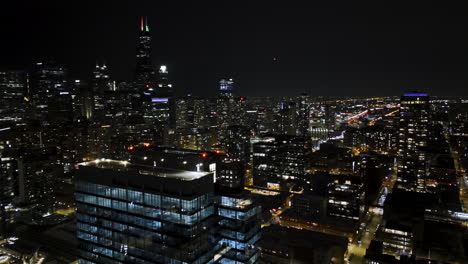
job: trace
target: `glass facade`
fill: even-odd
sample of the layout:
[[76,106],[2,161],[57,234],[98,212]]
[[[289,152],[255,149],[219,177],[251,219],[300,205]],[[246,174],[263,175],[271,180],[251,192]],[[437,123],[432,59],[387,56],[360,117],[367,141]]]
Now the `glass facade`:
[[207,173],[191,178],[187,176],[191,172],[174,170],[168,177],[167,169],[151,167],[152,173],[143,170],[149,167],[112,161],[97,163],[83,163],[79,168],[75,183],[75,197],[77,208],[77,236],[79,243],[79,263],[171,263],[175,264],[190,263],[256,263],[260,252],[255,246],[260,237],[260,218],[261,208],[253,203],[247,191],[218,195],[213,180],[213,173]]
[[214,208],[213,193],[208,193],[189,199],[185,199],[149,193],[142,190],[126,189],[81,181],[77,181],[76,186],[77,216],[77,236],[80,242],[80,263],[205,263],[213,257],[213,251],[217,249],[215,240],[212,233],[207,232],[214,223]]
[[219,228],[218,233],[220,239],[219,243],[225,251],[218,263],[234,264],[247,263],[256,263],[259,256],[259,252],[255,245],[260,238],[260,218],[261,208],[253,204],[252,200],[248,197],[248,193],[243,193],[233,197],[229,196],[221,196],[217,197],[217,213],[220,218],[218,224]]

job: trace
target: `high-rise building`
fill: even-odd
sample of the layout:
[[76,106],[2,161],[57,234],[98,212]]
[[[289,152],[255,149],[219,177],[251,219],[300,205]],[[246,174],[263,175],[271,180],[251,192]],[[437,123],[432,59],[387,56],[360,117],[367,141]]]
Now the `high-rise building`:
[[280,105],[280,109],[279,109],[277,117],[276,116],[277,131],[279,134],[292,135],[296,135],[296,129],[298,125],[296,111],[296,104],[292,102],[282,102]]
[[226,128],[224,132],[224,136],[221,141],[221,145],[224,151],[232,158],[234,158],[246,164],[250,161],[250,139],[252,134],[251,130],[247,127],[238,125],[234,125]]
[[230,263],[234,264],[251,263],[257,263],[260,255],[259,249],[256,245],[261,236],[260,229],[260,223],[259,219],[260,207],[253,202],[249,192],[245,191],[227,191],[224,189],[217,193],[217,212],[219,217],[217,234],[219,239],[219,243],[222,247],[221,251],[214,257],[215,263]]
[[63,175],[63,167],[56,166],[57,157],[55,153],[42,149],[37,149],[29,153],[27,153],[17,158],[18,176],[18,197],[21,204],[38,206],[48,212],[52,211],[55,201],[55,183],[62,172]]
[[276,189],[280,188],[285,189],[288,182],[300,180],[304,178],[307,167],[307,156],[309,152],[306,147],[306,141],[304,137],[300,137],[285,135],[267,135],[262,138],[253,140],[252,144],[252,155],[253,179],[254,185]]
[[95,113],[93,105],[93,102],[96,97],[95,96],[93,100],[93,93],[89,87],[87,83],[81,80],[75,80],[71,85],[71,94],[72,100],[73,116],[74,120],[84,119],[88,119],[92,118]]
[[[76,180],[77,224],[80,255],[80,263],[252,263],[256,263],[259,253],[255,245],[260,236],[259,207],[255,205],[246,192],[236,193],[224,191],[222,195],[216,193],[214,173],[204,171],[204,161],[216,154],[179,150],[146,148],[140,152],[136,152],[131,161],[97,160],[80,164]],[[160,164],[193,170],[170,169],[159,166]]]
[[110,79],[109,72],[107,65],[104,62],[101,66],[99,63],[96,63],[95,69],[93,73],[93,81],[94,79],[93,87],[93,91],[96,92],[102,92],[108,90],[116,90],[114,89],[113,88],[113,84]]
[[216,221],[214,202],[213,174],[205,172],[196,172],[129,164],[125,161],[98,161],[81,164],[78,172],[76,182],[77,220],[77,234],[79,241],[80,263],[206,263],[211,259],[220,247],[215,239],[212,227]]
[[156,73],[151,60],[151,39],[148,22],[146,17],[140,17],[140,28],[137,46],[136,57],[135,83],[136,87],[135,86],[136,91],[142,92],[146,89],[153,85]]
[[234,82],[232,78],[228,79],[221,79],[219,82],[219,96],[222,97],[233,97],[234,95]]
[[309,120],[310,112],[309,101],[309,97],[305,94],[301,94],[296,100],[296,112],[297,118],[296,133],[294,133],[298,136],[302,136],[306,137],[309,136]]
[[29,77],[27,72],[23,71],[0,71],[0,121],[11,121],[20,120],[25,117],[26,113],[27,105],[28,101]]
[[158,78],[156,86],[148,85],[147,84],[146,89],[143,94],[144,102],[144,115],[145,119],[153,123],[161,124],[171,128],[175,126],[175,109],[174,96],[173,89],[168,77],[169,73],[166,65],[161,65],[158,74]]
[[45,62],[39,62],[35,64],[35,68],[32,74],[31,89],[32,99],[34,111],[37,118],[42,121],[50,122],[71,120],[73,115],[73,110],[70,89],[67,79],[67,69],[64,67],[55,63]]
[[423,148],[426,147],[427,143],[429,120],[429,96],[425,93],[406,93],[401,97],[400,106],[400,114],[398,140],[398,188],[425,193],[426,163],[426,156]]
[[5,238],[7,229],[7,225],[10,217],[6,211],[6,207],[12,202],[17,194],[18,187],[17,182],[17,163],[9,146],[11,146],[9,140],[9,133],[4,132],[10,132],[4,129],[2,134],[0,131],[0,180],[2,183],[0,186],[0,239]]
[[328,204],[327,211],[328,215],[336,217],[351,219],[356,221],[360,219],[364,212],[364,186],[362,180],[358,177],[339,175],[334,175],[332,181],[328,185]]
[[115,90],[113,84],[110,79],[107,65],[104,63],[101,65],[97,62],[93,74],[92,100],[93,106],[93,115],[95,119],[99,120],[103,119],[105,103],[106,98],[105,97],[105,91]]

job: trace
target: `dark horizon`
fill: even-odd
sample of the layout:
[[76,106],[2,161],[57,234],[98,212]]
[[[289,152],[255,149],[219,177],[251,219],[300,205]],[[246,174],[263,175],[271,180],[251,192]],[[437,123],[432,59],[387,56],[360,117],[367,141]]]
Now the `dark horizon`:
[[178,96],[191,92],[195,95],[207,96],[216,95],[218,79],[231,76],[236,80],[237,94],[248,96],[292,96],[305,92],[314,96],[330,96],[399,95],[408,90],[425,90],[432,95],[467,96],[467,51],[466,23],[461,7],[422,5],[412,2],[402,7],[388,4],[356,4],[329,8],[322,2],[310,7],[287,7],[271,4],[264,6],[259,3],[244,5],[239,3],[226,7],[189,3],[183,6],[142,0],[137,7],[130,1],[93,3],[89,1],[69,2],[49,1],[45,3],[33,1],[7,2],[5,9],[9,11],[1,19],[0,33],[5,37],[0,46],[0,69],[28,69],[37,61],[51,59],[68,66],[71,78],[90,80],[96,61],[107,61],[113,80],[133,79],[138,28],[138,19],[141,15],[148,16],[153,44],[153,62],[155,66],[162,64],[167,65]]

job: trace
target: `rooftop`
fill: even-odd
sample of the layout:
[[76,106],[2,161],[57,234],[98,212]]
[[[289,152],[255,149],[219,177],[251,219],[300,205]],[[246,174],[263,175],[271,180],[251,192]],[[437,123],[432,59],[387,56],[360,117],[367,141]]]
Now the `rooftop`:
[[106,169],[113,169],[119,171],[126,171],[139,174],[164,178],[169,178],[182,180],[186,181],[190,181],[198,179],[210,174],[210,172],[201,172],[172,169],[160,167],[155,167],[144,165],[131,163],[127,161],[123,161],[106,159],[98,159],[93,161],[85,162],[78,164],[78,166],[91,167]]

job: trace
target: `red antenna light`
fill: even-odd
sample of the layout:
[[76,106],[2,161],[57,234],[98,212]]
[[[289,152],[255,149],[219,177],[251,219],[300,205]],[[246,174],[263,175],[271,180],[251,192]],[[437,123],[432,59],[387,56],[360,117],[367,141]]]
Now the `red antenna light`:
[[134,150],[134,146],[132,145],[131,145],[127,148],[131,151]]
[[203,152],[202,155],[203,158],[205,158],[209,155],[205,152]]

